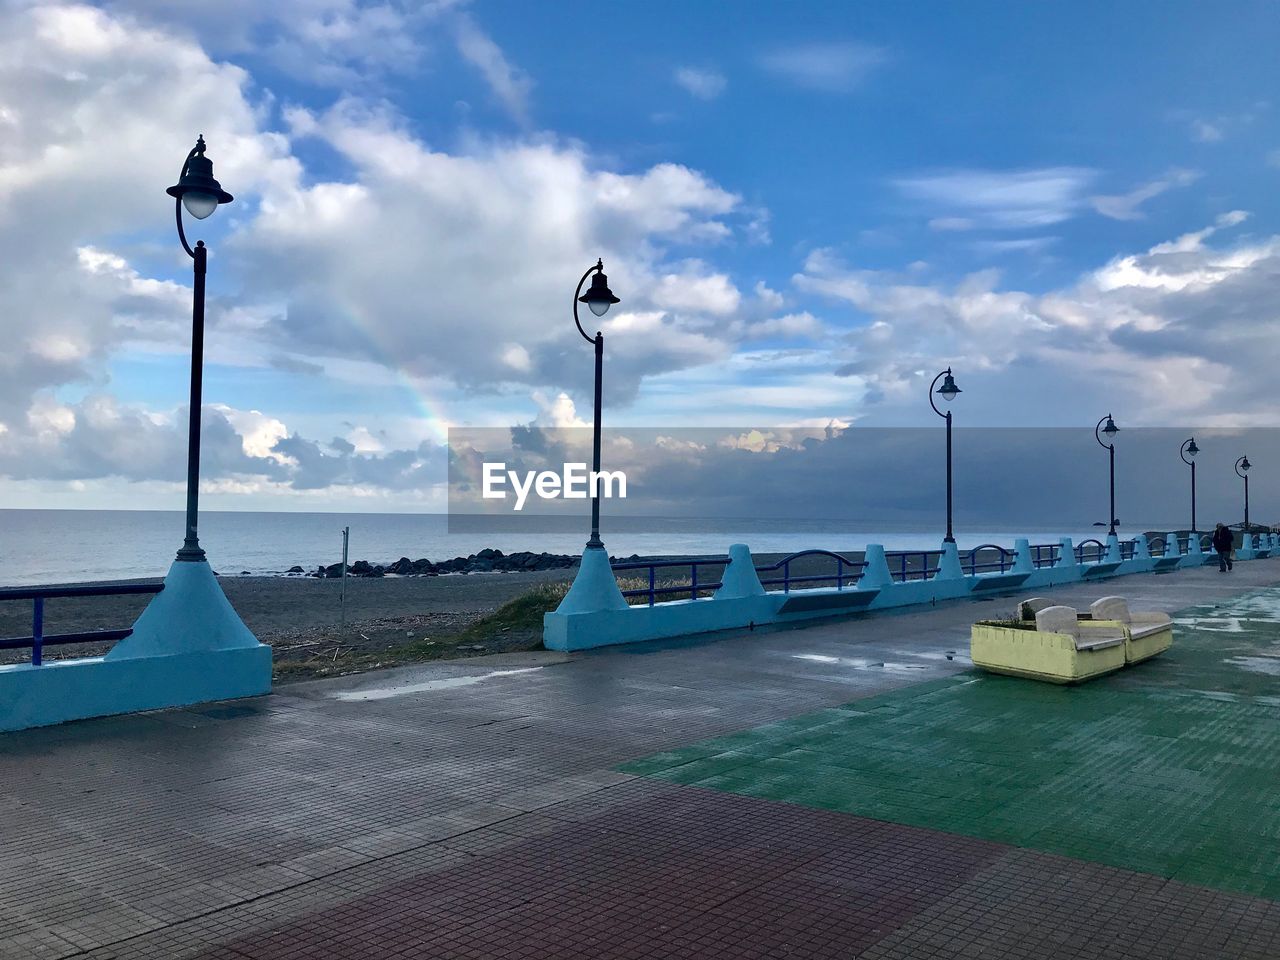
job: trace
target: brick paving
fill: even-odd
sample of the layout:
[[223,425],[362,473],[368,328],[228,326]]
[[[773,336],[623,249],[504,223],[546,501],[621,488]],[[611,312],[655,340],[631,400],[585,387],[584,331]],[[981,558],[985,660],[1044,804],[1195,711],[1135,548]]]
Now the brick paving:
[[[0,958],[182,958],[581,957],[1027,957],[1274,958],[1280,955],[1280,902],[932,828],[639,776],[617,769],[640,760],[708,750],[709,741],[965,672],[968,624],[993,606],[963,602],[797,630],[565,656],[538,654],[423,667],[295,686],[258,700],[88,722],[0,737]],[[1053,591],[1076,604],[1113,589],[1140,607],[1171,610],[1217,600],[1280,580],[1280,560],[1240,564],[1231,579],[1206,569]],[[1273,849],[1278,837],[1262,831],[1256,844]],[[1264,674],[1252,698],[1271,696]]]

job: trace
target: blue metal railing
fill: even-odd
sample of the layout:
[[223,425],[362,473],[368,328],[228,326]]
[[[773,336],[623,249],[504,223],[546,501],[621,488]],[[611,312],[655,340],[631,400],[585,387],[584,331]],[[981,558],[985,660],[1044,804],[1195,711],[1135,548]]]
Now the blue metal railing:
[[1086,563],[1086,548],[1092,545],[1095,549],[1093,558],[1094,562],[1100,562],[1104,559],[1106,551],[1106,545],[1098,539],[1086,539],[1075,547],[1076,558],[1078,563]]
[[[996,543],[984,543],[960,555],[960,568],[969,572],[969,576],[976,576],[980,573],[987,573],[998,570],[1001,574],[1013,566],[1013,561],[1017,559],[1018,555],[1016,551],[1007,549]],[[994,560],[978,561],[978,554],[984,552],[990,553],[994,551],[996,556]]]
[[1034,568],[1052,567],[1059,561],[1061,552],[1061,543],[1052,544],[1033,544],[1029,546],[1032,552],[1032,564]]
[[1136,539],[1132,540],[1121,541],[1119,544],[1121,560],[1133,560],[1136,554]]
[[[620,591],[624,597],[646,597],[649,606],[653,606],[657,596],[688,593],[692,599],[698,599],[699,593],[720,588],[721,581],[699,583],[698,568],[707,566],[724,567],[729,563],[729,556],[713,557],[693,557],[658,560],[629,561],[611,564],[615,574],[620,571],[647,570],[647,587]],[[661,569],[677,568],[688,567],[690,571],[689,582],[685,584],[658,586],[656,582],[656,570]]]
[[[837,590],[842,590],[846,581],[856,584],[866,566],[865,561],[855,561],[835,552],[818,549],[811,549],[792,554],[772,564],[755,567],[757,574],[777,572],[780,568],[784,574],[780,577],[761,578],[761,584],[767,588],[773,585],[782,584],[784,593],[789,593],[792,583],[814,583],[835,581]],[[797,559],[812,556],[823,556],[836,560],[836,570],[834,574],[824,574],[792,576],[790,572],[790,564]],[[845,574],[846,567],[853,573]]]
[[32,649],[32,665],[43,665],[43,647],[76,643],[117,641],[132,634],[132,628],[90,631],[53,635],[44,635],[44,601],[53,598],[111,596],[147,594],[157,594],[165,588],[162,582],[107,585],[84,584],[80,585],[0,588],[0,601],[29,600],[33,601],[32,636],[0,639],[0,649]]
[[[923,580],[935,575],[939,569],[939,559],[943,553],[939,551],[910,551],[886,552],[885,556],[890,568],[891,577],[897,582],[906,582],[914,579]],[[911,558],[919,558],[920,565],[917,569],[911,562]]]

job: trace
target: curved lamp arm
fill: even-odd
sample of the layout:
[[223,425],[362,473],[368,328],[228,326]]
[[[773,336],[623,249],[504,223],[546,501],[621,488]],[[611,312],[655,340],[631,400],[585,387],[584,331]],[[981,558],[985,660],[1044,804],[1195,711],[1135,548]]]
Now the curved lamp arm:
[[934,393],[939,380],[952,372],[949,367],[937,375],[932,382],[929,389],[929,401],[932,408],[936,414],[945,419],[949,417],[949,412],[944,412],[939,409],[934,401]]
[[1185,451],[1187,450],[1189,444],[1194,443],[1194,437],[1192,437],[1182,443],[1180,450],[1180,458],[1189,466],[1194,466],[1194,462],[1186,457]]
[[594,272],[598,273],[603,271],[603,267],[602,260],[598,260],[597,264],[586,271],[583,275],[578,284],[573,296],[573,315],[575,324],[581,335],[588,343],[595,343],[595,338],[588,336],[585,331],[580,322],[578,312],[578,298],[581,293],[582,288],[587,279]]
[[[181,197],[175,197],[175,217],[178,235],[184,249],[193,260],[196,254],[187,241],[183,225]],[[197,145],[189,153],[183,165],[178,181],[179,184],[187,174],[190,162],[201,149],[201,145]]]
[[1099,432],[1104,423],[1112,418],[1110,412],[1109,414],[1100,419],[1095,427],[1095,438],[1099,444],[1101,446],[1106,449],[1112,449],[1114,445],[1103,442]]

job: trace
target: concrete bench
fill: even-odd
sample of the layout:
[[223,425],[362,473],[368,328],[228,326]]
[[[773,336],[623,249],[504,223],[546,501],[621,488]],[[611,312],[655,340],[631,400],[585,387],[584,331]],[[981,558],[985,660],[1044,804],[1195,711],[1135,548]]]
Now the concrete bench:
[[1126,632],[1126,663],[1136,663],[1154,656],[1169,648],[1173,641],[1173,621],[1166,613],[1152,611],[1130,612],[1126,599],[1116,596],[1109,596],[1098,599],[1091,604],[1090,613],[1094,621],[1106,621],[1120,624]]
[[[1034,626],[1020,618],[1013,621],[981,621],[973,625],[971,637],[971,658],[975,664],[993,672],[1062,684],[1077,683],[1122,668],[1125,664],[1126,629],[1117,623],[1080,619],[1075,608],[1050,604],[1034,612]],[[1028,601],[1019,604],[1020,612]]]

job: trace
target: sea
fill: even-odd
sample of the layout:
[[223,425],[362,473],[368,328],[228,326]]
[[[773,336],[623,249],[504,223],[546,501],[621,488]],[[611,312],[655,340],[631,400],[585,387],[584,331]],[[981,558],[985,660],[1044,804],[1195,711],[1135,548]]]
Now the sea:
[[[526,533],[516,531],[450,532],[447,515],[407,514],[207,511],[200,514],[200,540],[215,571],[223,575],[282,575],[295,564],[309,571],[342,560],[342,529],[350,528],[349,560],[387,564],[401,557],[439,561],[492,548],[508,553],[523,551],[572,554],[581,552],[588,529]],[[184,513],[177,511],[47,510],[0,510],[0,586],[10,586],[163,577],[184,539]],[[860,551],[868,543],[880,543],[890,550],[938,549],[942,534],[928,525],[893,524],[879,527],[866,521],[814,519],[722,519],[714,523],[683,518],[660,518],[615,524],[623,529],[601,529],[606,547],[613,556],[671,556],[723,554],[732,543],[747,543],[754,553],[784,553],[814,548],[842,551]],[[1033,543],[1056,543],[1062,535],[1077,541],[1101,535],[1097,529],[988,527],[955,531],[961,550],[987,542],[1011,546],[1016,536],[1030,536]]]

